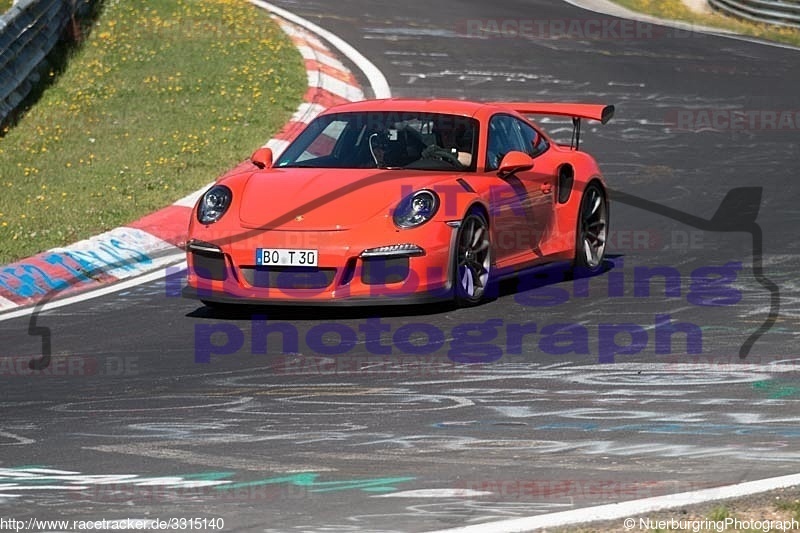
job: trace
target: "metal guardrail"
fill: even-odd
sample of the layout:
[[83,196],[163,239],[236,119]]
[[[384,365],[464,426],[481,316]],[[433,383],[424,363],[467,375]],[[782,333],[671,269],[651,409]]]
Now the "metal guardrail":
[[34,86],[40,81],[43,69],[48,67],[45,60],[64,34],[66,28],[76,14],[89,6],[92,0],[19,0],[5,13],[0,16],[0,125],[6,121],[30,93]]
[[800,0],[707,0],[712,7],[728,14],[758,22],[790,27],[800,28]]

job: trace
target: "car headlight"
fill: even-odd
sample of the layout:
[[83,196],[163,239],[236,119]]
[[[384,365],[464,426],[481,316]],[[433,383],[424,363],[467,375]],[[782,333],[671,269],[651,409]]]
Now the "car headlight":
[[205,193],[203,195],[198,206],[197,216],[199,221],[204,224],[210,224],[219,220],[225,213],[230,205],[232,197],[232,193],[230,189],[223,185],[215,185]]
[[393,218],[395,225],[401,228],[412,228],[420,225],[431,219],[437,212],[439,205],[439,200],[438,196],[435,192],[428,190],[420,190],[404,198],[397,207],[394,212]]

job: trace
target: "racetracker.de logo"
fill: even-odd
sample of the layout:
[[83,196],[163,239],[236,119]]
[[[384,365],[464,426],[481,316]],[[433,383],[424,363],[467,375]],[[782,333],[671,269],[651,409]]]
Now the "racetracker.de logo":
[[672,109],[667,112],[665,118],[667,123],[674,126],[676,130],[693,132],[712,131],[800,131],[800,110],[756,110],[704,108],[702,109]]
[[456,33],[472,38],[525,39],[539,40],[548,39],[618,40],[626,41],[677,38],[687,38],[697,34],[690,25],[675,27],[658,26],[647,22],[609,17],[594,17],[592,18],[545,19],[527,18],[484,18],[462,19],[456,22]]

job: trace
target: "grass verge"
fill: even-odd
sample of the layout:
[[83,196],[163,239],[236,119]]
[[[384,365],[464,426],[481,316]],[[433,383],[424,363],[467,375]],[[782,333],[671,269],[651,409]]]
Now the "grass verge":
[[800,30],[778,27],[746,21],[721,14],[715,11],[707,14],[694,12],[685,5],[682,0],[613,0],[617,3],[632,10],[665,19],[670,19],[731,30],[744,35],[793,45],[800,46]]
[[136,219],[198,189],[250,154],[284,124],[299,103],[307,83],[301,56],[268,14],[241,0],[127,0],[123,2],[107,0],[86,42],[70,57],[68,65],[27,114],[0,138],[0,264],[82,239]]

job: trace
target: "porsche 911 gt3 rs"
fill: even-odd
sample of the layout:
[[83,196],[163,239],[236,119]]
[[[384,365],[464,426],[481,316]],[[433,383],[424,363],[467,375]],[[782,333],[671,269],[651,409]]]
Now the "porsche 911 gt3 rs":
[[[487,287],[493,281],[543,263],[565,260],[590,273],[602,268],[609,225],[609,201],[605,183],[595,159],[579,149],[581,119],[608,122],[614,114],[614,106],[564,103],[485,103],[445,100],[386,99],[352,103],[330,108],[315,118],[276,158],[268,147],[257,150],[249,161],[221,178],[199,198],[190,223],[187,250],[189,270],[185,295],[208,303],[323,304],[389,304],[451,299],[462,305],[476,304],[487,297]],[[571,145],[558,144],[528,116],[554,115],[572,118],[575,128]]]

